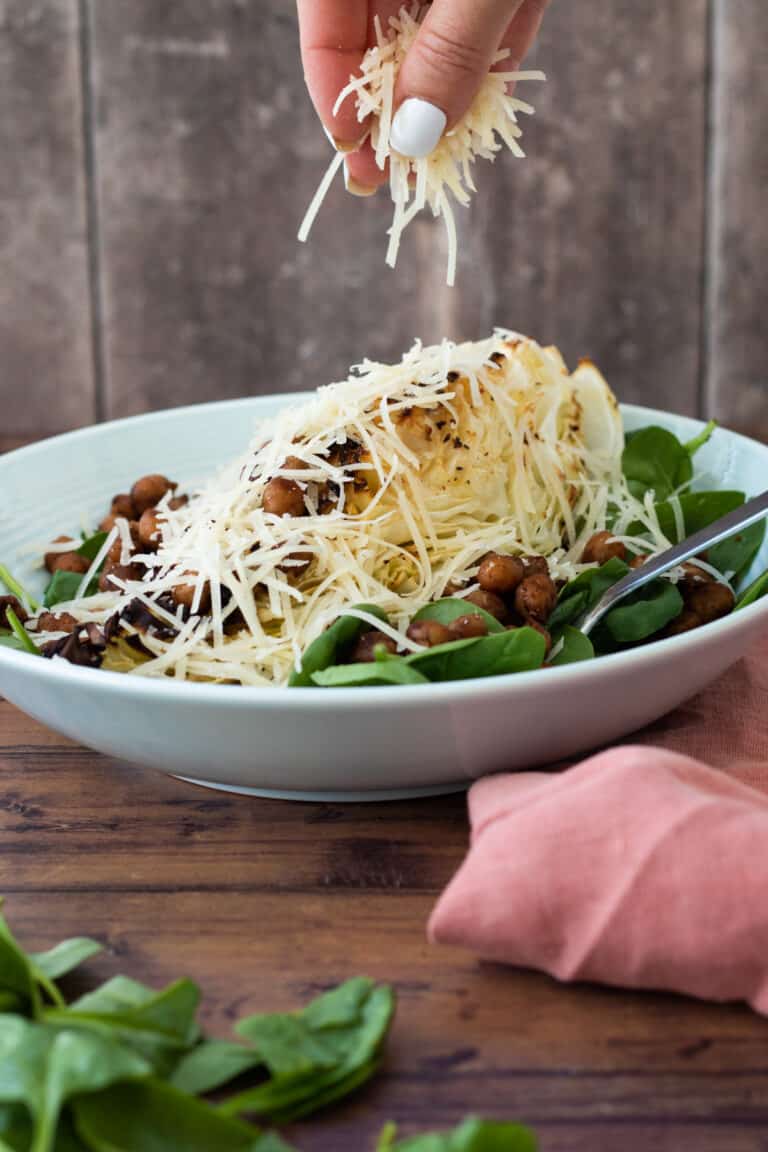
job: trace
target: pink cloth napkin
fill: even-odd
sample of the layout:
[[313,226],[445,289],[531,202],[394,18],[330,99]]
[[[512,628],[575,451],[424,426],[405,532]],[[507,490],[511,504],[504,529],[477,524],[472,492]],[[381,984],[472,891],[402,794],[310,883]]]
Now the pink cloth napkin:
[[543,970],[563,981],[585,980],[636,988],[667,989],[717,1001],[745,999],[758,1011],[768,1015],[768,649],[742,662],[713,687],[637,737],[631,745],[605,751],[560,774],[528,773],[485,778],[471,789],[469,803],[472,832],[470,852],[431,915],[429,933],[432,941],[468,947],[484,958]]

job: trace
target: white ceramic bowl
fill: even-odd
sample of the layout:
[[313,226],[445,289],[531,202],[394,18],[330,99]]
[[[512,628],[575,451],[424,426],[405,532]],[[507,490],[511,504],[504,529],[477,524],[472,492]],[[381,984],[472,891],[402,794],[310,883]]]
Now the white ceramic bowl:
[[[219,788],[265,795],[339,800],[388,798],[453,790],[490,771],[530,768],[579,754],[624,737],[677,706],[727,670],[768,627],[767,599],[698,631],[584,664],[508,676],[419,687],[358,689],[265,689],[152,680],[69,666],[0,648],[0,693],[23,710],[63,734],[100,751]],[[257,421],[296,397],[277,396],[177,409],[93,427],[48,440],[0,458],[0,558],[33,590],[43,589],[43,574],[33,566],[28,547],[98,520],[111,493],[126,489],[142,473],[162,471],[189,488],[246,447]],[[720,429],[697,458],[698,485],[760,492],[768,475],[768,447]],[[658,422],[688,440],[701,426],[694,420],[629,406],[623,410],[627,429]],[[753,568],[768,568],[768,543]]]

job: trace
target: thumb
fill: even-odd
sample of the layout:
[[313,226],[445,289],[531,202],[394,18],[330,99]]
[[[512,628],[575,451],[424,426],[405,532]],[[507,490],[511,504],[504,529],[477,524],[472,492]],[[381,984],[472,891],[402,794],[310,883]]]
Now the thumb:
[[483,80],[490,70],[496,53],[511,21],[522,4],[522,0],[434,0],[400,72],[396,94],[398,109],[392,124],[391,139],[393,148],[403,156],[421,158],[433,152],[445,130],[455,125],[469,108]]

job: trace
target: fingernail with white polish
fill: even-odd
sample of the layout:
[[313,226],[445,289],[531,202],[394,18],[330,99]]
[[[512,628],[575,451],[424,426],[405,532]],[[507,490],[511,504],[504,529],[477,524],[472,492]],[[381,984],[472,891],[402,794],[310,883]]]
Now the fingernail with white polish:
[[373,186],[365,185],[357,181],[350,173],[346,162],[344,168],[344,177],[346,190],[351,194],[358,197],[370,197],[375,195],[379,188]]
[[403,156],[415,159],[423,158],[432,153],[437,146],[446,128],[447,118],[443,111],[429,102],[418,98],[409,98],[402,103],[393,120],[390,137],[392,147]]

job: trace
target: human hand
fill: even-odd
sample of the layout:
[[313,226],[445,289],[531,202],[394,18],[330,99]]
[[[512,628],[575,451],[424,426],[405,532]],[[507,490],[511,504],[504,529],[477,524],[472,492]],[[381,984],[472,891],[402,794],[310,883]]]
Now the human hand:
[[[434,0],[400,73],[395,96],[397,111],[392,128],[392,144],[401,154],[415,158],[427,155],[436,147],[444,131],[454,126],[469,108],[500,47],[509,49],[511,55],[501,66],[507,72],[519,67],[537,34],[549,0]],[[361,143],[367,128],[358,121],[353,100],[345,102],[334,117],[333,106],[352,74],[357,72],[366,50],[376,43],[374,20],[377,14],[384,29],[401,8],[404,0],[297,0],[305,77],[313,103],[326,130],[338,149],[349,153],[344,166],[348,190],[358,195],[371,195],[388,177],[377,165],[370,143]]]

